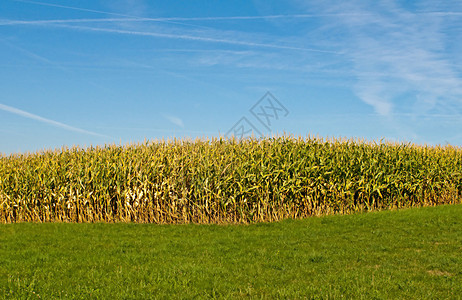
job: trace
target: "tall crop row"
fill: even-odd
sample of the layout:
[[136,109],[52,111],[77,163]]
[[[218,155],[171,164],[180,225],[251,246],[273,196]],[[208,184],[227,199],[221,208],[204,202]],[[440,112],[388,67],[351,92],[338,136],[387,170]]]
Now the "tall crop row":
[[84,149],[76,148],[0,157],[0,223],[25,221],[105,222],[204,223],[243,223],[305,217],[315,215],[449,203],[460,203],[462,192],[462,149],[453,147],[429,147],[404,144],[372,143],[350,140],[310,138],[278,137],[277,138],[236,140],[230,139],[155,141],[137,145],[99,147]]

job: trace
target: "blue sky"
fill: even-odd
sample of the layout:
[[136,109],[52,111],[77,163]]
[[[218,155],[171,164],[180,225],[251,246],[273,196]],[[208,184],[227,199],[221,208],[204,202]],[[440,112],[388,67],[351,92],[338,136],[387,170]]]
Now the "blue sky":
[[[92,1],[49,0],[33,1],[2,0],[0,4],[0,153],[6,154],[77,145],[82,146],[134,142],[165,137],[208,137],[224,135],[243,117],[263,134],[319,135],[325,137],[350,137],[379,140],[384,139],[425,144],[445,144],[462,145],[462,2],[458,1],[233,1],[144,1],[140,0]],[[249,111],[268,91],[290,112],[273,119],[268,130]]]

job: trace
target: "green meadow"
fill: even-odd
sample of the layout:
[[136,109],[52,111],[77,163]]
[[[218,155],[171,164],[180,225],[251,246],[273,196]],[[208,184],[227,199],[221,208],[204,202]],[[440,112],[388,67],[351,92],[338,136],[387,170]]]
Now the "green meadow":
[[462,292],[462,205],[443,205],[438,206],[356,214],[316,217],[299,220],[288,219],[280,222],[245,225],[170,225],[115,223],[21,223],[0,225],[0,299],[206,299],[213,298],[236,299],[240,298],[261,299],[297,298],[324,299],[460,299]]

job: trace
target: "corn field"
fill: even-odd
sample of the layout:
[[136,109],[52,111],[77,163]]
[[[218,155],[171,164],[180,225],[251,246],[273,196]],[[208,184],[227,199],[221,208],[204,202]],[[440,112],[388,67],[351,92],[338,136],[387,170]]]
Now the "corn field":
[[29,154],[16,154],[0,157],[0,222],[138,222],[161,223],[242,223],[269,221],[318,215],[444,204],[461,202],[462,186],[462,150],[456,147],[424,146],[353,140],[291,137],[273,137],[275,138],[241,140],[217,138],[211,139],[156,141],[133,145],[62,149]]

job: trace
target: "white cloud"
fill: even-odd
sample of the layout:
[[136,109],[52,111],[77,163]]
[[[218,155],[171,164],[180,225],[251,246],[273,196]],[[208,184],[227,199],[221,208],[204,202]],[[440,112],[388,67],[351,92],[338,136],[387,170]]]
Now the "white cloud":
[[164,114],[163,117],[173,124],[182,128],[184,128],[184,124],[182,119],[178,117],[170,115]]
[[336,31],[338,39],[335,43],[345,52],[345,62],[349,61],[352,67],[351,74],[358,80],[352,89],[364,103],[372,106],[377,113],[385,115],[406,111],[417,115],[429,113],[443,113],[454,112],[455,107],[460,107],[462,103],[462,81],[456,66],[455,54],[462,49],[447,49],[450,41],[446,31],[451,30],[451,26],[460,25],[460,11],[432,12],[424,9],[425,5],[413,10],[400,6],[396,1],[374,2],[350,1],[341,5],[334,5],[330,2],[314,8],[326,13],[339,14],[336,18],[325,19],[332,21],[327,30]]
[[358,96],[366,103],[372,106],[377,113],[381,115],[388,115],[392,112],[393,104],[387,100],[388,98],[382,86],[377,84],[373,82],[368,83],[367,81],[362,83],[355,86],[355,90]]

